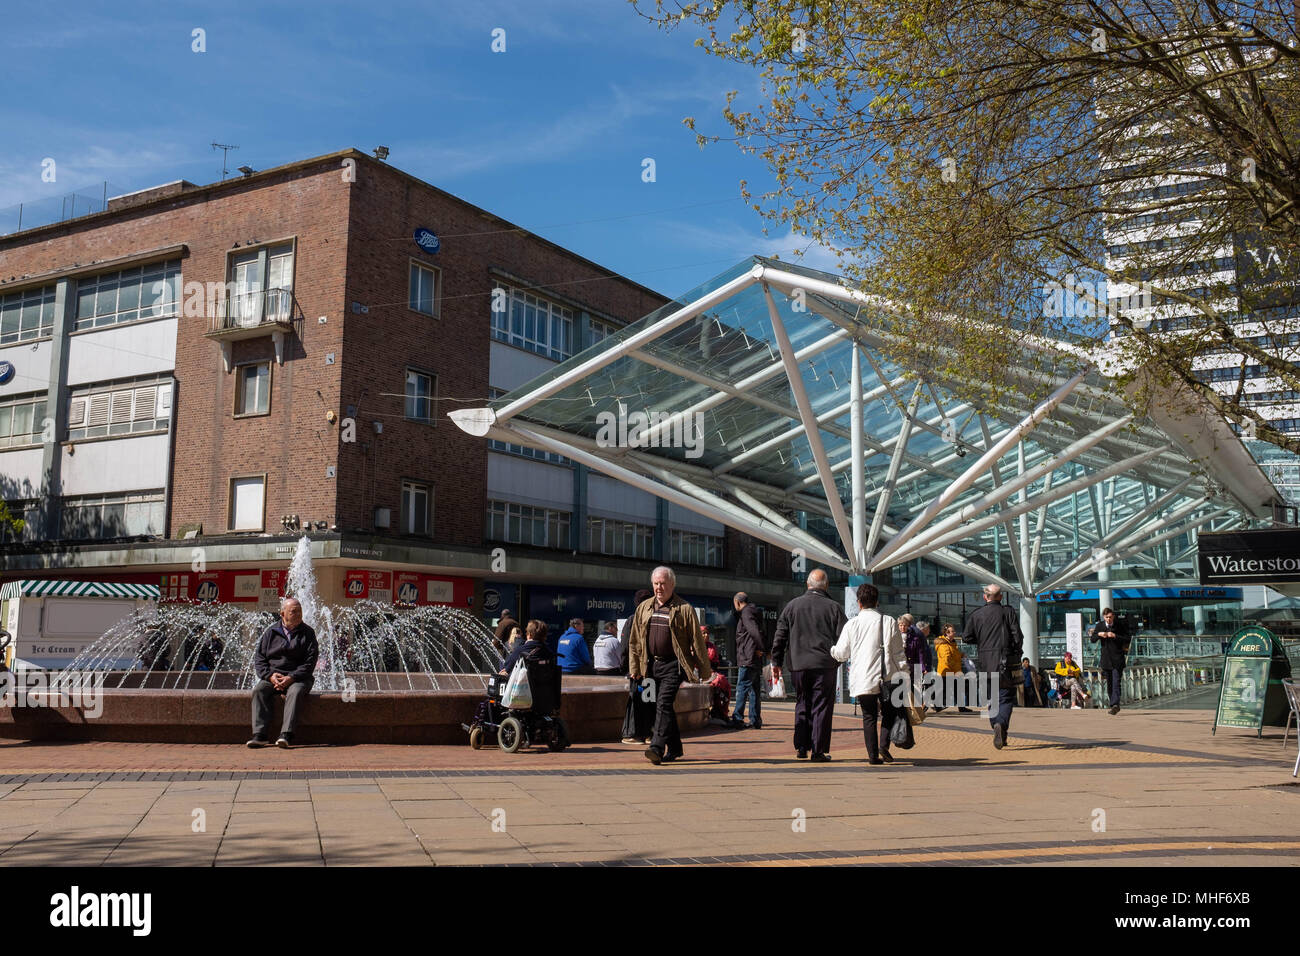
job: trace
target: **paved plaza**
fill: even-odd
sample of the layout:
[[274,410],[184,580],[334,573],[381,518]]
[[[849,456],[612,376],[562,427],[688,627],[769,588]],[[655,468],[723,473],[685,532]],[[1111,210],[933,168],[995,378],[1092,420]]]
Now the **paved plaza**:
[[1178,709],[1106,711],[1016,710],[1009,747],[995,751],[983,717],[949,712],[927,719],[916,746],[885,767],[867,765],[859,722],[847,704],[837,707],[830,765],[796,761],[790,744],[792,704],[766,704],[762,731],[713,731],[686,740],[686,760],[655,769],[635,746],[581,743],[563,754],[414,746],[319,746],[251,751],[239,745],[0,742],[0,863],[8,865],[431,865],[587,863],[613,865],[999,864],[1294,865],[1300,854],[1293,824],[1300,801],[1300,785],[1291,777],[1295,741],[1282,748],[1280,731],[1209,733],[1211,711]]

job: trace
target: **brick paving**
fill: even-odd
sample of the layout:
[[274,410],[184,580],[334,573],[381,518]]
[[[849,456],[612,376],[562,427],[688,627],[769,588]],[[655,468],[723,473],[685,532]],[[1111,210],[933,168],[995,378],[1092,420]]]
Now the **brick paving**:
[[1300,844],[1278,820],[1294,819],[1300,788],[1290,775],[1296,745],[1271,728],[1263,739],[1230,730],[1211,737],[1206,711],[1016,711],[1009,747],[994,751],[983,717],[951,713],[930,717],[918,731],[918,745],[887,766],[867,766],[860,729],[848,706],[838,708],[831,763],[815,765],[793,759],[790,704],[768,704],[763,731],[713,731],[686,739],[686,760],[657,768],[645,761],[640,748],[617,744],[577,745],[562,754],[413,746],[303,746],[287,752],[222,745],[0,743],[0,864],[217,865],[431,865],[488,864],[722,865],[927,864],[962,865],[1294,865]]

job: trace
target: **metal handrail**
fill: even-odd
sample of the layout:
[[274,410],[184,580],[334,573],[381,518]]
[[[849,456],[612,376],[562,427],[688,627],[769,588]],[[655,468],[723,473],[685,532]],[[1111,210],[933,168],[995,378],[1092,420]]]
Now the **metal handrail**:
[[219,331],[242,328],[256,328],[267,325],[286,325],[292,323],[294,312],[294,297],[291,289],[275,288],[245,293],[232,294],[223,300],[212,322],[212,331]]

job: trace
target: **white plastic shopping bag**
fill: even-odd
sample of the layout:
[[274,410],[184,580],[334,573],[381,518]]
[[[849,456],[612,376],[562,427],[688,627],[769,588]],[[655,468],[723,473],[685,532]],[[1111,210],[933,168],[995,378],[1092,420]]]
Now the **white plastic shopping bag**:
[[774,680],[772,678],[771,664],[765,669],[765,673],[767,688],[767,695],[768,699],[778,700],[785,699],[786,695],[784,680],[783,676]]
[[532,705],[532,698],[525,661],[521,658],[516,663],[508,679],[502,695],[502,706],[511,709],[529,709]]

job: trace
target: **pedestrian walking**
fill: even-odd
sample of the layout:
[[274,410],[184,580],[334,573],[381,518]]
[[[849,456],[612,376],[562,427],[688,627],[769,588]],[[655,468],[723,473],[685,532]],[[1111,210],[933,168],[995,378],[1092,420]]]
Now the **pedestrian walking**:
[[1112,715],[1119,713],[1123,672],[1129,647],[1130,638],[1126,627],[1116,616],[1112,608],[1105,608],[1102,613],[1102,619],[1095,624],[1090,636],[1090,641],[1101,644],[1100,666],[1103,673],[1103,678],[1109,691],[1110,708],[1108,712]]
[[750,601],[745,591],[734,594],[733,607],[736,613],[736,649],[738,668],[735,707],[731,716],[731,726],[738,728],[746,727],[745,716],[748,708],[751,729],[761,729],[762,724],[760,704],[761,694],[760,687],[764,662],[770,650],[762,631],[759,608]]
[[798,759],[810,758],[815,762],[828,762],[837,664],[831,653],[847,621],[843,608],[828,592],[828,579],[825,570],[817,569],[808,575],[806,593],[789,602],[779,616],[772,649],[773,679],[780,679],[788,650],[796,695],[794,745]]
[[1016,686],[1020,679],[1020,669],[1016,664],[1023,656],[1023,636],[1016,615],[1002,604],[1002,590],[997,584],[989,584],[983,590],[984,604],[969,615],[962,638],[963,642],[977,645],[980,692],[989,696],[988,709],[995,748],[1001,750],[1006,743],[1010,720],[1016,697]]
[[[964,656],[958,645],[955,625],[945,624],[939,637],[935,639],[936,672],[943,694],[943,706],[937,707],[936,712],[958,702],[947,698],[949,686],[956,686],[962,677]],[[970,709],[964,706],[958,706],[958,712],[969,713]],[[950,674],[954,680],[948,680]]]
[[676,575],[670,567],[662,566],[655,569],[650,578],[655,597],[641,604],[634,614],[630,645],[630,677],[638,680],[645,677],[653,680],[652,689],[655,706],[655,718],[651,744],[645,751],[646,758],[655,766],[683,757],[683,748],[673,702],[683,681],[708,681],[712,674],[703,637],[694,608],[675,593]]
[[831,654],[836,661],[850,661],[849,688],[862,711],[863,731],[869,764],[876,765],[894,761],[890,752],[890,731],[897,712],[890,695],[891,676],[907,674],[907,663],[903,641],[895,619],[877,611],[879,592],[873,584],[865,583],[857,588],[858,614],[845,624]]

